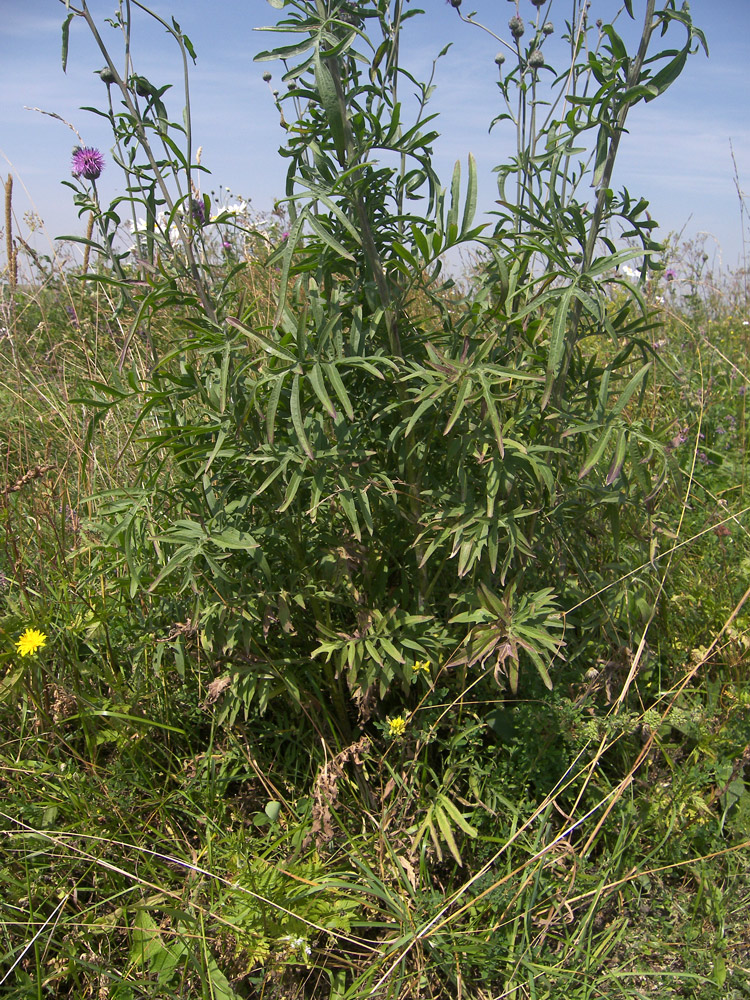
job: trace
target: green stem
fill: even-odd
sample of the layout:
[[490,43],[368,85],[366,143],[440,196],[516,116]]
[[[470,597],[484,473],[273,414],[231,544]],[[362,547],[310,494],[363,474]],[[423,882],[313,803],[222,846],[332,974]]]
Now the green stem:
[[[613,134],[610,140],[601,180],[598,187],[594,210],[589,227],[580,270],[581,275],[585,275],[592,264],[606,205],[607,196],[621,137],[623,133],[628,113],[633,101],[625,100],[619,108],[613,128]],[[553,395],[554,402],[559,409],[564,403],[566,378],[576,345],[582,310],[582,302],[576,297],[572,310],[570,330],[568,334],[563,360]],[[647,5],[639,48],[630,68],[625,86],[626,91],[635,87],[639,81],[653,31],[656,25],[654,18],[656,0],[647,0]]]

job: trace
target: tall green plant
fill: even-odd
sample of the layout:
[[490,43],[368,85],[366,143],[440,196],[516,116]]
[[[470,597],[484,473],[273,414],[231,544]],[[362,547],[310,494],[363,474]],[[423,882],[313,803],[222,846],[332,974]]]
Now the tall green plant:
[[[179,247],[164,242],[143,308],[179,307],[191,339],[157,362],[150,379],[97,388],[87,402],[105,412],[114,400],[136,395],[143,403],[137,427],[146,445],[138,505],[122,499],[112,506],[111,544],[125,547],[133,592],[182,593],[207,651],[233,684],[227,714],[285,693],[300,709],[316,703],[311,719],[350,739],[356,702],[360,726],[385,702],[412,703],[417,664],[483,672],[516,692],[524,659],[548,687],[562,642],[561,598],[611,557],[611,547],[590,545],[570,525],[611,511],[612,525],[654,492],[660,474],[658,442],[637,419],[637,406],[650,366],[642,335],[649,325],[625,304],[613,309],[602,281],[635,251],[618,251],[607,236],[601,256],[585,261],[605,222],[622,209],[636,225],[642,206],[603,195],[605,214],[574,201],[581,175],[569,169],[576,136],[590,127],[618,138],[624,122],[612,111],[667,84],[621,88],[627,57],[611,25],[600,30],[613,55],[579,66],[583,35],[571,25],[572,68],[558,77],[567,113],[534,130],[539,39],[500,87],[517,86],[532,120],[518,133],[526,151],[501,177],[520,172],[517,200],[492,236],[474,222],[478,184],[472,158],[463,200],[459,164],[445,190],[432,169],[433,117],[426,112],[431,85],[414,80],[401,63],[398,41],[406,23],[420,13],[398,0],[273,0],[285,43],[258,56],[285,66],[278,102],[287,136],[289,236],[269,261],[280,265],[278,304],[272,326],[234,292],[240,278],[204,258],[197,272],[191,265],[192,221]],[[118,78],[129,110],[112,122],[136,147],[156,136],[173,152],[168,167],[181,175],[177,190],[190,191],[190,151],[177,152],[153,92],[139,120],[128,104],[141,79],[134,73]],[[463,298],[442,275],[442,256],[452,248],[479,239],[490,261]],[[610,333],[616,346],[607,357],[580,350],[582,333]],[[569,86],[585,75],[607,77],[594,101]],[[611,142],[593,170],[601,181],[618,148]],[[416,112],[407,121],[402,88],[417,93]],[[132,8],[121,4],[119,18],[127,45]],[[174,24],[170,32],[184,53],[193,50]],[[661,22],[685,21],[668,2]],[[94,27],[85,3],[76,12]],[[161,168],[147,156],[152,180]]]

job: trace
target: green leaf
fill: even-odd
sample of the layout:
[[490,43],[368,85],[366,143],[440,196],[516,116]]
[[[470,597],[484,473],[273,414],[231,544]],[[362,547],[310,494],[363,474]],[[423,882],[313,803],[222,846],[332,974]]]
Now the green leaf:
[[342,405],[347,416],[350,420],[354,420],[354,411],[349,397],[337,367],[332,363],[324,363],[323,367],[328,377],[329,381]]
[[446,812],[449,814],[459,828],[470,837],[475,838],[479,835],[479,831],[467,821],[458,809],[453,801],[446,796],[441,796],[441,803]]
[[281,505],[277,508],[277,513],[282,513],[288,509],[295,497],[303,478],[301,470],[295,469],[292,473],[286,491],[284,500]]
[[336,417],[337,413],[325,386],[322,376],[321,368],[320,364],[316,362],[308,373],[308,378],[316,394],[327,412],[332,418]]
[[596,444],[592,447],[580,472],[578,478],[582,479],[597,465],[603,454],[606,448],[614,428],[610,425],[604,432]]
[[331,72],[320,57],[320,52],[316,51],[314,62],[316,86],[320,100],[325,112],[334,142],[339,161],[343,166],[346,162],[346,144],[344,120],[333,77]]
[[338,254],[346,260],[354,261],[355,257],[329,232],[318,217],[311,214],[308,218],[309,225],[325,244],[332,248]]
[[483,396],[487,409],[488,414],[498,448],[501,457],[504,457],[505,452],[501,424],[494,400],[491,394],[490,389],[482,376],[480,375]]
[[279,375],[275,381],[270,394],[266,414],[266,434],[268,442],[271,446],[274,442],[275,426],[275,419],[280,396],[287,373],[285,372]]
[[605,482],[607,486],[611,485],[620,477],[627,449],[627,431],[622,427],[619,432],[612,461]]
[[612,417],[620,414],[636,391],[642,384],[652,366],[652,362],[646,362],[641,368],[631,379],[615,405],[610,412]]
[[544,396],[544,403],[548,400],[553,386],[560,372],[561,367],[565,352],[566,342],[567,322],[571,299],[574,291],[574,286],[569,286],[563,290],[558,303],[553,320],[549,346],[547,369],[547,386]]
[[609,131],[603,124],[598,131],[593,180],[593,185],[596,189],[601,181],[604,171],[607,159],[609,148]]
[[647,103],[663,92],[672,84],[683,71],[689,51],[689,46],[686,46],[683,50],[652,78],[648,82],[649,87],[654,88],[656,92],[651,96],[645,98]]
[[466,198],[461,226],[461,236],[465,237],[472,223],[476,210],[478,186],[477,181],[476,161],[474,155],[469,152],[468,159],[468,178]]
[[63,21],[62,28],[62,66],[63,72],[66,72],[67,64],[69,41],[69,32],[70,24],[74,16],[73,12],[70,12]]
[[301,411],[300,398],[300,376],[295,374],[292,385],[290,403],[290,409],[293,426],[301,446],[309,458],[314,458],[314,454],[310,445],[304,429]]
[[460,161],[457,160],[454,166],[451,187],[450,205],[447,217],[447,230],[453,227],[457,228],[460,197],[460,178],[461,172],[460,165]]
[[449,820],[442,808],[442,804],[446,799],[441,795],[435,803],[433,807],[433,814],[443,838],[458,866],[462,868],[463,864],[461,857]]
[[248,329],[236,319],[228,316],[226,322],[260,345],[262,349],[271,355],[279,358],[296,365],[299,359],[291,352],[279,344],[256,332]]
[[466,399],[472,388],[472,382],[469,377],[465,377],[460,385],[458,395],[452,411],[442,435],[447,435],[450,431],[463,410]]

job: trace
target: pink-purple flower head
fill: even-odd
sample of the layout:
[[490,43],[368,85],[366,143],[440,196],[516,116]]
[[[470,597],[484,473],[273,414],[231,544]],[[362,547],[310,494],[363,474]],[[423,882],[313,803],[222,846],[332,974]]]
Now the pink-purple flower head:
[[72,157],[73,175],[78,178],[82,177],[88,180],[96,180],[101,174],[104,168],[105,164],[104,158],[98,149],[91,147],[82,147],[78,146],[74,148]]

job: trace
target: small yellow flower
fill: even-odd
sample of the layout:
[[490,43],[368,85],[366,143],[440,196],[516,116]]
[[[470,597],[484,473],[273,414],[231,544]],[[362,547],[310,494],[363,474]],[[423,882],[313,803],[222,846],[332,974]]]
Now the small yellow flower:
[[389,728],[388,735],[394,737],[399,737],[403,735],[406,729],[407,724],[403,716],[397,716],[387,720]]
[[430,671],[430,665],[429,661],[416,661],[414,664],[412,669],[414,674],[421,672],[423,672],[429,675]]
[[24,656],[35,653],[46,644],[47,635],[35,629],[27,628],[16,642],[17,651],[20,656]]

